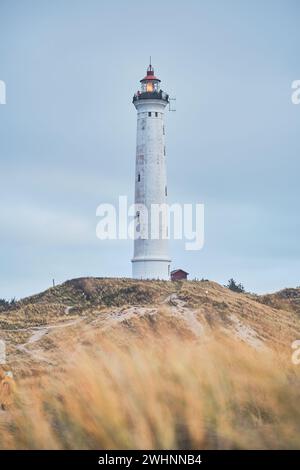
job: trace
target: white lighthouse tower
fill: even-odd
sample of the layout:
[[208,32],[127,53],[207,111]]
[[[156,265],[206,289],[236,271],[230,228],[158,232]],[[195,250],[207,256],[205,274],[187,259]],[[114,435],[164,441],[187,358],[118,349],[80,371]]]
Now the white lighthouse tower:
[[[141,80],[141,90],[134,95],[133,102],[137,112],[136,172],[135,170],[136,237],[134,241],[134,255],[132,261],[132,272],[133,278],[142,279],[170,279],[170,259],[168,251],[168,232],[167,219],[162,217],[158,226],[154,228],[154,222],[150,215],[154,206],[166,204],[167,197],[166,159],[164,113],[170,97],[160,89],[160,81],[154,74],[154,70],[150,62],[145,78]],[[157,235],[151,237],[153,230]]]

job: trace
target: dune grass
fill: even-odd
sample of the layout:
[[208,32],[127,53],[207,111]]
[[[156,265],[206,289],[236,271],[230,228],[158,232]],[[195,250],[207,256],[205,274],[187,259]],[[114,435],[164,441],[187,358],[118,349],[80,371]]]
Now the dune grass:
[[121,327],[105,334],[91,330],[87,335],[82,345],[75,347],[72,341],[58,342],[55,354],[58,367],[45,369],[43,374],[21,380],[18,384],[18,395],[14,406],[0,417],[0,448],[20,449],[201,449],[300,448],[300,371],[284,353],[268,351],[256,351],[236,340],[221,336],[208,337],[204,340],[196,340],[165,328],[157,330],[146,324],[138,335],[129,328]]

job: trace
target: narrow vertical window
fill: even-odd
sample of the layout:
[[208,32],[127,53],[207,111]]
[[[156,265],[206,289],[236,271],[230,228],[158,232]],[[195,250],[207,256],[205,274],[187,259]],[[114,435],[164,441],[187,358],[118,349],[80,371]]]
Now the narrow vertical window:
[[166,155],[166,147],[164,145],[164,155]]
[[140,173],[138,173],[138,182],[140,182]]
[[163,135],[165,135],[165,126],[163,124]]
[[165,196],[167,196],[167,186],[165,186]]
[[155,117],[158,117],[158,112],[155,112]]
[[148,116],[151,117],[151,112],[148,112]]
[[136,232],[138,232],[139,234],[140,230],[140,213],[138,210],[136,213]]

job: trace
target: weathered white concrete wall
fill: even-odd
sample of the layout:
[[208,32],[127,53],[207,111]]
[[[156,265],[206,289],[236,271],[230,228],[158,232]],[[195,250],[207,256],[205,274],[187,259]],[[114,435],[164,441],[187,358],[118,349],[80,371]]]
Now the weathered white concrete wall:
[[[135,203],[145,205],[150,215],[150,209],[152,204],[162,204],[167,202],[166,156],[165,147],[164,113],[167,101],[155,99],[151,100],[146,100],[139,100],[134,102],[137,112],[137,137],[136,160],[135,189]],[[168,227],[160,223],[158,239],[144,238],[146,227],[150,235],[151,229],[151,221],[149,221],[148,228],[143,221],[143,215],[141,212],[139,217],[137,217],[137,223],[140,229],[141,237],[135,240],[134,245],[134,255],[132,260],[133,266],[133,278],[160,279],[169,279],[170,275],[170,258],[168,252],[168,240],[163,238],[163,233],[167,233]]]

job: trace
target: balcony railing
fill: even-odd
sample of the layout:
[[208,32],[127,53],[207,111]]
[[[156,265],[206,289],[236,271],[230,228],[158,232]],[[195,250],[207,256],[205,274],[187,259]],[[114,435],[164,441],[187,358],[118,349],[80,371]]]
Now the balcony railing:
[[134,95],[133,100],[133,102],[140,100],[149,99],[154,99],[163,100],[167,102],[168,104],[169,100],[169,95],[161,90],[160,91],[146,92],[138,92]]

